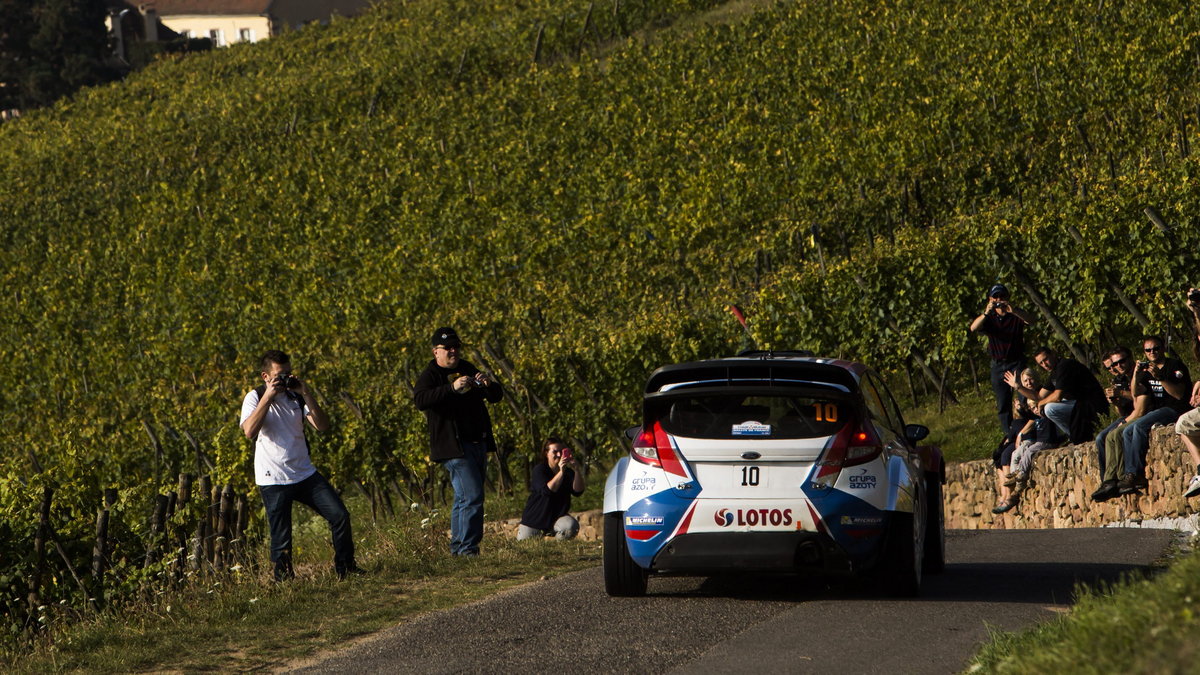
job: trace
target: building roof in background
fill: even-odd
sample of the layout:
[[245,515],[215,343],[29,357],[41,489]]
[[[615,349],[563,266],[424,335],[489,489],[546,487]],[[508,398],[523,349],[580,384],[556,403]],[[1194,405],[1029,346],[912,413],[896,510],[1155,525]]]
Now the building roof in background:
[[247,15],[258,16],[267,14],[273,0],[154,0],[146,5],[155,9],[160,16],[183,15]]

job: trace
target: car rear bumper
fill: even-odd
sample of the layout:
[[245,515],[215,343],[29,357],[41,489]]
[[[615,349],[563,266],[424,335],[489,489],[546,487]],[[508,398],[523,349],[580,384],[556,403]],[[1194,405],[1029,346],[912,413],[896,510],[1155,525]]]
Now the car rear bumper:
[[795,531],[791,532],[726,532],[684,534],[676,537],[664,546],[654,557],[651,570],[661,573],[710,573],[734,571],[776,572],[791,572],[808,570],[830,572],[851,572],[851,565],[844,553],[826,534],[814,532]]

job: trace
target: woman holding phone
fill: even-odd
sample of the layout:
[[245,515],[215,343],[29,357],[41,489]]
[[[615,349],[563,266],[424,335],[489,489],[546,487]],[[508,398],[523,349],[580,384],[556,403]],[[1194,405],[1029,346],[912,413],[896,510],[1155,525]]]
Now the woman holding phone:
[[533,467],[531,474],[531,492],[526,503],[517,533],[517,539],[521,540],[544,536],[553,536],[557,539],[572,539],[578,534],[579,522],[569,514],[572,496],[580,496],[586,487],[585,480],[577,465],[570,448],[558,438],[549,437],[542,446],[542,460]]

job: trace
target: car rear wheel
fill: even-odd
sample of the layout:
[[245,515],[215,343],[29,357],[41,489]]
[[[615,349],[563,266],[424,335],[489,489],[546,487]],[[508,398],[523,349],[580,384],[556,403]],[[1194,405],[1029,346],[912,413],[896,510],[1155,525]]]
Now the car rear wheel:
[[940,573],[944,571],[945,561],[945,519],[941,480],[939,473],[927,473],[926,477],[927,493],[925,544],[923,567],[924,571],[931,573]]
[[603,567],[606,592],[611,596],[632,597],[646,595],[648,572],[636,564],[630,556],[623,526],[623,512],[605,513],[604,524]]

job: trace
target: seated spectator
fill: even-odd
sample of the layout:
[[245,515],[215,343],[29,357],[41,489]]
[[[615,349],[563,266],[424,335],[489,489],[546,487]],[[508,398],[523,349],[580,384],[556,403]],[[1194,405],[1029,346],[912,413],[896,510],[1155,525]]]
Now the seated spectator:
[[1013,411],[1008,413],[1010,420],[1007,433],[991,455],[992,466],[996,466],[996,479],[997,491],[1000,496],[1000,501],[996,502],[996,507],[990,511],[997,514],[1004,513],[1016,506],[1016,501],[1011,501],[1013,484],[1009,482],[1008,477],[1012,474],[1013,454],[1016,450],[1016,446],[1021,440],[1021,433],[1032,419],[1026,419],[1021,411],[1020,404],[1021,399],[1019,395],[1012,403]]
[[1010,481],[1012,457],[1019,443],[1033,437],[1032,425],[1036,420],[1036,414],[1024,403],[1025,399],[1019,395],[1011,401],[1012,410],[1009,414],[1010,422],[1009,430],[1004,438],[993,452],[993,462],[996,469],[999,500],[992,512],[996,514],[1004,513],[1016,506],[1019,500],[1012,500],[1012,489],[1015,485]]
[[[1200,494],[1200,379],[1193,387],[1189,403],[1195,408],[1181,415],[1176,422],[1176,433],[1180,435],[1180,440],[1197,466],[1197,472],[1192,478],[1184,493],[1185,498],[1189,498]],[[1191,344],[1194,358],[1200,363],[1200,290],[1193,287],[1187,291],[1187,306],[1192,316],[1193,337]]]
[[1131,352],[1123,347],[1116,347],[1104,356],[1102,363],[1112,376],[1112,384],[1104,392],[1117,413],[1116,419],[1096,436],[1095,442],[1101,483],[1091,497],[1095,502],[1102,502],[1119,495],[1118,483],[1123,467],[1123,456],[1120,432],[1112,433],[1120,428],[1132,414],[1134,405],[1131,376],[1134,366]]
[[1074,359],[1059,357],[1056,352],[1045,345],[1035,352],[1034,359],[1039,366],[1051,374],[1046,388],[1050,393],[1039,397],[1037,392],[1022,388],[1021,394],[1037,401],[1037,405],[1046,417],[1052,421],[1072,443],[1081,443],[1092,440],[1097,417],[1107,404],[1102,387],[1088,368]]
[[[1021,395],[1015,403],[1014,416],[1024,423],[1017,437],[1017,442],[1011,456],[1012,471],[1001,484],[1001,502],[992,513],[1004,513],[1013,508],[1019,503],[1021,494],[1033,485],[1032,480],[1033,458],[1044,449],[1055,447],[1062,441],[1055,425],[1041,413],[1034,400]],[[1005,373],[1005,380],[1015,392],[1022,388],[1044,394],[1050,393],[1038,386],[1035,372],[1028,368],[1023,370],[1019,381],[1010,373]],[[1005,488],[1013,488],[1010,495]]]
[[[1154,426],[1174,423],[1185,412],[1191,408],[1189,404],[1192,383],[1187,366],[1177,359],[1167,357],[1165,353],[1165,340],[1158,336],[1150,336],[1144,339],[1144,351],[1148,360],[1139,363],[1134,375],[1135,419],[1127,421],[1122,430],[1122,442],[1124,446],[1124,465],[1125,473],[1118,485],[1121,494],[1136,493],[1148,487],[1145,471],[1145,459],[1149,444],[1149,434]],[[1138,396],[1146,396],[1143,412],[1139,415]]]
[[577,470],[577,464],[570,449],[560,439],[552,437],[544,442],[542,460],[533,467],[531,474],[531,491],[525,506],[518,530],[517,539],[522,540],[544,536],[552,536],[561,540],[574,538],[578,534],[579,522],[570,515],[571,497],[581,495],[587,485],[582,473]]
[[1184,493],[1185,499],[1200,495],[1200,379],[1194,384],[1189,402],[1194,408],[1180,416],[1176,422],[1175,429],[1185,449],[1191,457],[1196,467],[1196,473],[1191,479]]

